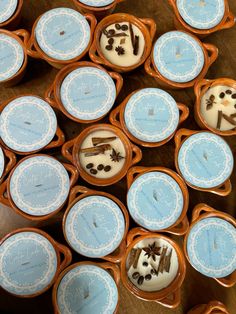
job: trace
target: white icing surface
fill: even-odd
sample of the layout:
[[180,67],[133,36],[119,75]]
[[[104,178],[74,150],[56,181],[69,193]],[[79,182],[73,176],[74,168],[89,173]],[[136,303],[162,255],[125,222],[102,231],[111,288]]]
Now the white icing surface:
[[[143,285],[138,285],[137,281],[131,277],[134,272],[139,272],[141,276],[145,276],[151,273],[151,269],[153,268],[157,269],[159,264],[160,256],[156,256],[156,262],[153,261],[152,256],[148,259],[145,255],[146,252],[142,250],[139,259],[136,270],[132,265],[128,271],[128,276],[130,280],[135,286],[141,290],[146,291],[158,291],[166,287],[171,284],[175,278],[178,272],[179,264],[177,254],[174,248],[166,241],[162,239],[158,238],[148,238],[150,239],[145,239],[137,243],[133,248],[140,248],[147,247],[155,242],[157,247],[168,247],[167,254],[169,254],[172,248],[172,254],[171,258],[170,271],[161,273],[159,272],[158,276],[152,276],[152,279],[149,281],[144,280]],[[142,266],[143,262],[147,262],[149,264],[148,267]]]
[[[115,29],[115,24],[110,24],[106,29],[108,32],[110,29],[114,29],[117,33],[125,32],[128,36],[122,37],[113,37],[114,41],[113,45],[113,49],[110,51],[105,48],[108,44],[108,39],[105,34],[102,34],[100,40],[100,46],[103,54],[105,58],[113,64],[115,65],[129,67],[127,66],[132,66],[138,63],[140,60],[143,54],[145,46],[145,40],[143,34],[140,30],[139,28],[132,24],[134,33],[134,37],[135,35],[139,36],[139,48],[137,56],[133,54],[133,48],[129,28],[128,29],[127,31],[119,30]],[[125,50],[125,54],[123,55],[118,55],[115,49],[118,46],[122,46]],[[125,22],[123,23],[119,23],[122,27],[122,25],[126,25],[129,27],[129,23]],[[125,43],[124,44],[120,44],[121,39],[125,39]]]
[[[236,99],[233,99],[232,96],[234,93],[236,96],[236,89],[232,88],[228,86],[221,85],[217,85],[207,90],[207,91],[203,96],[201,100],[201,106],[200,108],[202,116],[208,125],[216,129],[217,125],[218,115],[218,111],[222,111],[225,114],[229,116],[232,114],[236,113]],[[220,130],[223,131],[231,130],[235,128],[236,127],[227,121],[222,117]],[[207,100],[211,97],[209,96],[214,95],[215,97],[213,105],[211,109],[207,110]],[[225,94],[224,98],[220,98],[219,96],[222,92]],[[224,93],[228,90],[229,90],[233,93],[232,94],[228,94]],[[236,118],[233,119],[236,121]]]
[[[85,157],[83,152],[79,154],[80,162],[81,166],[93,177],[106,179],[115,176],[119,172],[120,172],[123,167],[125,162],[125,158],[117,162],[112,161],[110,157],[112,150],[107,150],[104,154],[100,154],[95,156]],[[113,137],[117,135],[113,133],[114,132],[101,130],[101,131],[92,132],[86,137],[81,146],[81,149],[93,147],[92,140],[93,137]],[[125,148],[121,140],[117,137],[115,140],[108,143],[103,143],[105,144],[109,144],[117,151],[115,152],[120,152],[120,156],[126,157],[126,153]],[[103,164],[105,168],[105,166],[110,165],[112,169],[108,172],[103,171],[98,171],[96,175],[92,175],[90,172],[90,169],[86,169],[86,165],[93,162],[94,166],[93,169],[97,169],[98,164]],[[104,144],[99,144],[98,146]]]

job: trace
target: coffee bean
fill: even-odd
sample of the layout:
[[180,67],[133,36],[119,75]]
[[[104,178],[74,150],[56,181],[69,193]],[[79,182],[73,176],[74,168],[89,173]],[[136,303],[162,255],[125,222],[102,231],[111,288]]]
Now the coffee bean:
[[106,47],[106,50],[111,51],[113,47],[111,46],[113,45],[106,45],[105,49]]
[[93,168],[94,164],[92,163],[90,163],[86,165],[86,168],[89,169]]
[[104,171],[107,172],[109,172],[111,170],[111,166],[108,165],[104,167]]
[[110,29],[108,32],[109,35],[111,36],[115,34],[115,30],[114,29]]
[[97,170],[95,169],[90,169],[90,173],[94,175],[98,174],[97,173]]
[[151,274],[149,274],[145,276],[145,280],[150,281],[152,278]]
[[234,93],[231,97],[232,99],[236,99],[236,93]]
[[138,280],[138,284],[141,285],[143,284],[144,278],[143,276],[140,276]]
[[147,262],[143,262],[143,266],[147,267],[148,265],[148,263]]
[[108,42],[111,46],[114,42],[114,39],[113,38],[109,38]]
[[226,90],[226,94],[231,95],[232,93],[232,91],[230,90]]
[[152,275],[156,275],[156,270],[152,269],[151,268],[151,273]]
[[128,30],[128,26],[126,25],[122,25],[121,28],[123,31],[127,31]]
[[97,171],[98,170],[100,171],[104,169],[104,165],[103,164],[99,164],[97,167]]
[[219,96],[220,98],[224,98],[225,97],[225,93],[223,92],[221,92]]
[[116,23],[118,24],[115,24],[115,28],[118,30],[122,29],[121,28],[120,24]]
[[136,272],[132,274],[132,278],[134,279],[138,279],[140,275],[138,272]]

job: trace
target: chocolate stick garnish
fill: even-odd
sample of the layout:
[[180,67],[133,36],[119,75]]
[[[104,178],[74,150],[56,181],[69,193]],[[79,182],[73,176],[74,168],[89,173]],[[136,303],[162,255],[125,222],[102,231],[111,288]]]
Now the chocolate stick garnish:
[[136,270],[138,263],[138,262],[142,249],[138,248],[136,252],[135,259],[134,258],[133,268],[135,268]]
[[92,138],[92,142],[94,146],[97,146],[99,144],[107,143],[115,140],[117,137],[113,136],[115,137],[96,137]]
[[137,36],[135,35],[134,47],[133,52],[134,55],[138,55],[139,49],[139,36]]
[[219,129],[220,129],[221,125],[222,117],[222,113],[223,115],[222,111],[218,111],[218,117],[217,124],[216,128]]
[[132,249],[129,255],[128,263],[127,268],[130,269],[130,268],[134,263],[134,262],[136,255],[137,249],[132,248]]
[[236,125],[236,121],[230,116],[227,115],[223,113],[222,116],[223,114],[223,118],[231,124],[234,125]]
[[129,27],[131,40],[133,48],[134,50],[134,46],[135,38],[133,28],[131,23],[129,23]]
[[101,154],[105,154],[103,153],[107,150],[111,150],[112,148],[110,144],[105,144],[103,145],[102,145],[94,147],[85,148],[80,150],[81,153],[85,153],[88,158],[89,154],[91,156]]

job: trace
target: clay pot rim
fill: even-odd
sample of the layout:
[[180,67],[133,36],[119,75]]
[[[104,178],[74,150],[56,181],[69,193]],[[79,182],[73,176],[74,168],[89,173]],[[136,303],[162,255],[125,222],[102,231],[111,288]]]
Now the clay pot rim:
[[16,18],[20,13],[23,5],[23,0],[18,0],[17,8],[16,9],[12,16],[7,20],[2,23],[0,23],[0,28],[3,28],[8,26],[8,24],[11,24]]
[[75,5],[80,7],[85,10],[92,10],[98,13],[103,12],[101,11],[109,10],[116,6],[118,3],[122,1],[123,0],[112,0],[114,1],[110,4],[100,7],[93,6],[89,5],[87,5],[83,3],[79,0],[73,0],[73,1]]

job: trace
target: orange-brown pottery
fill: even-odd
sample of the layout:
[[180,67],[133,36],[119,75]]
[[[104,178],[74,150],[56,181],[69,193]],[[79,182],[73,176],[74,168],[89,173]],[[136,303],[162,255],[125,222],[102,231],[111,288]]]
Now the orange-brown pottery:
[[1,23],[0,24],[0,28],[4,28],[12,30],[16,28],[18,25],[20,21],[21,17],[21,12],[23,4],[23,0],[18,0],[17,8],[16,9],[14,13],[10,18],[5,21]]
[[230,314],[225,305],[219,301],[213,300],[215,301],[212,301],[207,304],[203,304],[197,305],[189,311],[188,312],[187,314]]

